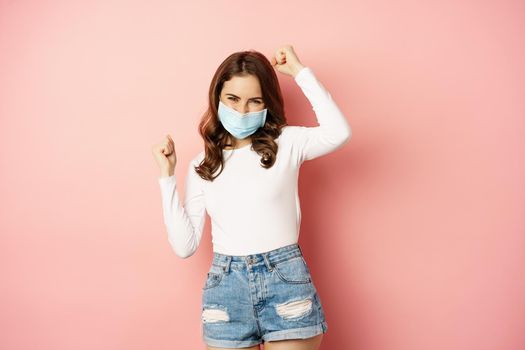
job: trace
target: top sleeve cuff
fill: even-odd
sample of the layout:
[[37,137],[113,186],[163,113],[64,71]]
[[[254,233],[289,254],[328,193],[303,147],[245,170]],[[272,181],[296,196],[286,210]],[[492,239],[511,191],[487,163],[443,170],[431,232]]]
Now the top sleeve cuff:
[[303,79],[303,76],[311,71],[309,67],[305,66],[298,72],[294,78],[295,81],[298,82]]
[[175,183],[176,181],[175,174],[174,174],[170,176],[166,176],[160,177],[158,179],[159,184]]

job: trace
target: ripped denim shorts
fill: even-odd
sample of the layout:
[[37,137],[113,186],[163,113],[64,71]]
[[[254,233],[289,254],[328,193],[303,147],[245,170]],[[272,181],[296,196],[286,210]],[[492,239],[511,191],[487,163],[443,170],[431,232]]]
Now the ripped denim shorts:
[[234,348],[247,347],[274,340],[309,338],[326,332],[328,328],[320,298],[315,287],[309,270],[298,243],[296,243],[265,252],[243,256],[227,255],[214,252],[212,263],[202,290],[202,333],[204,342],[210,346]]

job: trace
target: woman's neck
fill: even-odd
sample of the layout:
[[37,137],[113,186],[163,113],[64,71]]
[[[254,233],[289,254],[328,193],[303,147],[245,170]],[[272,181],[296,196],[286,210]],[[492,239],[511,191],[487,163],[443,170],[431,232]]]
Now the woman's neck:
[[237,139],[236,138],[236,143],[234,147],[233,147],[232,139],[231,138],[228,140],[228,144],[232,145],[232,146],[226,146],[225,149],[235,149],[243,147],[249,144],[251,144],[251,136],[241,140]]

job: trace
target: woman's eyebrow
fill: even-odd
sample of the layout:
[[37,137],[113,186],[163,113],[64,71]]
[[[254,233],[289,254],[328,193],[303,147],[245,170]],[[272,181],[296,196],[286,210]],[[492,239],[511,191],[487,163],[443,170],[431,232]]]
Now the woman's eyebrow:
[[[235,97],[240,98],[240,97],[230,93],[226,93],[226,95],[230,95]],[[252,99],[262,99],[262,97],[251,97],[253,98],[249,98]]]

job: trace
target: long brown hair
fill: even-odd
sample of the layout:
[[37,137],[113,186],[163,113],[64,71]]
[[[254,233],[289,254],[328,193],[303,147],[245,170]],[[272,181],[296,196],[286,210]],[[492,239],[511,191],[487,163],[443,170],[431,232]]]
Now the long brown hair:
[[[275,162],[278,146],[275,140],[281,133],[281,128],[287,124],[284,109],[284,103],[276,74],[269,60],[262,54],[254,50],[234,52],[222,62],[213,76],[209,89],[209,107],[203,115],[199,124],[199,132],[204,141],[205,157],[195,169],[201,178],[212,181],[223,172],[224,165],[223,150],[225,146],[233,146],[228,143],[228,139],[232,140],[235,147],[236,139],[228,133],[218,118],[218,106],[221,92],[224,82],[229,80],[234,76],[242,76],[250,74],[258,78],[262,93],[263,102],[268,110],[265,125],[251,135],[252,149],[261,156],[260,165],[265,168],[271,168]],[[220,168],[219,174],[213,174]]]

